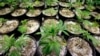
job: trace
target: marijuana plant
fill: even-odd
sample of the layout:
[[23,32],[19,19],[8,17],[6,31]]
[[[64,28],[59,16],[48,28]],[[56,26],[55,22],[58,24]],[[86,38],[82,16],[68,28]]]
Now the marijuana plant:
[[4,0],[4,2],[10,6],[15,7],[18,5],[19,1],[20,0]]
[[85,25],[87,25],[91,27],[99,27],[100,25],[96,22],[91,22],[87,20],[84,20],[83,23]]
[[27,41],[25,41],[29,38],[27,37],[29,36],[22,34],[17,40],[13,42],[13,44],[11,48],[12,48],[8,54],[8,56],[21,56],[21,52],[23,47],[27,44]]
[[21,25],[18,27],[18,31],[22,33],[25,33],[27,30],[27,25],[26,25],[28,20],[26,19],[21,21]]
[[56,15],[58,11],[53,8],[49,8],[49,9],[44,10],[43,13],[44,14],[48,16],[52,16]]
[[84,10],[76,9],[75,12],[78,19],[83,19],[81,18],[86,19],[90,19],[90,13],[91,15],[90,11]]
[[84,30],[82,31],[83,33],[82,34],[84,38],[88,40],[89,42],[91,40],[94,46],[95,45],[96,46],[100,44],[100,41],[94,38],[88,31]]
[[6,35],[2,36],[1,41],[0,39],[0,44],[2,47],[1,46],[0,50],[4,50],[5,52],[8,51],[13,44],[15,39],[14,40],[14,35],[13,34],[10,36]]
[[[63,26],[63,22],[60,20],[58,24],[56,26],[55,24],[43,26],[40,28],[40,32],[36,34],[41,34],[40,44],[39,42],[40,46],[43,46],[42,51],[44,56],[45,56],[52,53],[53,52],[57,55],[55,56],[59,56],[60,51],[61,47],[61,44],[59,40],[58,41],[59,37],[56,35],[60,32],[59,31],[63,32],[68,35],[68,33],[63,30],[65,30],[65,26]],[[54,49],[55,49],[55,50],[54,51]]]
[[45,4],[48,6],[52,6],[52,4],[54,4],[58,2],[58,0],[45,0]]
[[1,18],[0,19],[0,23],[3,23],[7,21],[7,19]]

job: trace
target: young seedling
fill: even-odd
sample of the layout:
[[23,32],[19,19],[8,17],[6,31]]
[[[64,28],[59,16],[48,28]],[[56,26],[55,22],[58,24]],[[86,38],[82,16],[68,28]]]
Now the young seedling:
[[86,19],[90,19],[90,13],[91,15],[90,11],[84,10],[76,9],[75,12],[78,19],[83,19],[81,18]]
[[84,5],[85,0],[75,0],[77,1],[72,3],[72,7],[82,9],[84,9],[83,3]]
[[5,0],[4,2],[9,5],[9,6],[14,7],[16,8],[19,2],[19,0]]
[[4,23],[8,20],[7,19],[1,18],[0,18],[0,28],[3,24]]
[[55,16],[56,15],[58,11],[53,8],[48,8],[50,9],[43,10],[43,14],[47,16]]
[[45,0],[46,7],[49,6],[55,6],[57,4],[58,0]]
[[18,31],[22,33],[25,33],[27,30],[27,25],[26,25],[28,20],[26,19],[21,21],[21,25],[18,27]]
[[92,0],[86,0],[86,9],[90,11],[93,11],[95,9],[94,5],[94,1]]

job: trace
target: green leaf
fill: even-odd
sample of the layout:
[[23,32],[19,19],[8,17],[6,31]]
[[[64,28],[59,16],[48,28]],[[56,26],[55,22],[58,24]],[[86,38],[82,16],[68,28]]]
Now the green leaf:
[[95,45],[96,46],[100,44],[100,41],[96,39],[87,31],[83,30],[83,34],[82,34],[84,38],[88,40],[88,41],[91,40],[94,46]]
[[9,50],[9,49],[13,44],[15,40],[13,33],[11,36],[5,35],[3,36],[3,40],[0,41],[0,44],[2,45],[2,49],[1,47],[0,50],[5,50],[5,52]]
[[27,26],[25,25],[21,25],[18,27],[18,31],[22,33],[25,33],[27,30]]
[[86,20],[85,21],[84,19],[83,24],[91,27],[99,27],[99,24],[97,22],[93,22]]
[[1,18],[0,19],[0,23],[3,23],[7,21],[7,19]]
[[[21,54],[17,49],[13,49],[13,51],[12,49],[8,55],[9,56],[21,56]],[[13,46],[13,48],[14,48],[14,47]]]
[[55,42],[54,47],[55,50],[54,50],[56,54],[56,56],[59,56],[60,50],[61,49],[61,45],[57,42]]
[[26,19],[21,21],[21,25],[18,27],[18,31],[22,33],[25,33],[27,30],[27,24],[28,20]]

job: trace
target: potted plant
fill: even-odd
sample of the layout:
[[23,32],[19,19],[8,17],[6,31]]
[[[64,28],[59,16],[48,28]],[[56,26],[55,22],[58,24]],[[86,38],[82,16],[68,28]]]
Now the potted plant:
[[[13,8],[11,7],[6,6],[6,5],[8,2],[1,0],[0,3],[0,16],[6,15],[12,12]],[[12,2],[12,1],[11,0],[11,2]]]
[[17,17],[21,16],[25,14],[27,10],[22,8],[18,8],[20,9],[17,9],[11,13],[11,16],[16,17]]
[[41,14],[42,13],[40,9],[36,9],[32,7],[31,8],[31,4],[28,8],[28,13],[27,11],[26,16],[31,17],[39,17]]
[[20,2],[19,7],[22,8],[26,8],[30,6],[33,7],[33,1],[31,0],[20,0]]
[[44,6],[44,2],[40,0],[36,0],[32,3],[34,3],[33,6],[37,8],[42,8]]
[[55,24],[55,27],[57,23],[58,25],[59,21],[54,18],[55,19],[51,18],[48,18],[45,20],[44,21],[42,24],[43,26]]
[[94,35],[93,37],[97,40],[98,40],[99,45],[98,43],[98,45],[94,45],[94,46],[99,53],[100,53],[100,44],[99,39],[100,41],[100,36],[98,36]]
[[58,0],[44,0],[45,2],[45,7],[49,6],[50,7],[54,7],[58,5]]
[[86,10],[75,9],[75,13],[78,19],[91,19],[91,12]]
[[16,41],[12,42],[13,44],[10,49],[8,54],[6,55],[11,56],[34,56],[34,55],[36,51],[37,46],[36,41],[35,39],[31,38],[31,36],[22,34],[20,37],[19,35],[19,37]]
[[86,0],[86,3],[85,8],[90,11],[92,11],[96,9],[94,6],[94,1],[92,0]]
[[82,23],[84,28],[86,29],[90,32],[97,35],[100,34],[100,30],[99,25],[97,22],[93,22],[86,20],[84,20],[83,23]]
[[20,26],[19,24],[18,30],[20,33],[29,34],[31,34],[35,32],[39,29],[40,25],[38,21],[31,19],[30,20],[24,19],[23,21],[22,19]]
[[93,52],[91,47],[90,47],[89,43],[88,43],[84,40],[78,37],[75,37],[68,39],[67,44],[68,42],[67,46],[67,50],[68,49],[72,56],[93,56]]
[[9,6],[7,7],[12,7],[16,8],[19,3],[19,0],[5,0],[4,2]]
[[79,23],[72,21],[65,21],[64,23],[66,27],[66,30],[70,33],[76,35],[82,34],[81,30],[82,32],[82,29]]
[[89,41],[93,43],[91,44],[94,45],[94,46],[97,50],[99,53],[99,46],[100,42],[98,37],[100,36],[95,35],[91,35],[88,31],[84,30],[82,31],[83,33],[82,34],[83,38],[84,38]]
[[71,2],[69,2],[65,0],[64,1],[60,0],[62,1],[59,1],[59,4],[60,8],[65,7],[65,8],[69,8],[70,7],[71,9],[71,4],[72,6]]
[[86,7],[84,6],[85,0],[76,0],[76,1],[72,3],[72,8],[73,6],[76,10],[76,8],[80,9],[84,9]]
[[[64,37],[58,36],[57,36],[59,32],[59,31],[64,32],[64,28],[63,27],[65,26],[62,25],[62,21],[58,21],[60,22],[58,24],[52,23],[52,24],[51,26],[51,21],[48,21],[48,24],[42,24],[44,25],[40,28],[40,32],[37,34],[41,34],[41,37],[39,42],[39,46],[40,52],[42,56],[52,56],[50,55],[55,56],[65,56],[67,51],[66,48],[66,41],[62,38]],[[52,20],[52,19],[51,18],[51,20]]]
[[96,6],[97,9],[100,9],[100,8],[99,4],[100,6],[100,1],[98,0],[94,0],[96,1],[93,1]]
[[91,14],[94,18],[96,20],[100,20],[100,13],[96,12],[91,12]]
[[59,17],[62,17],[62,19],[70,19],[74,17],[75,16],[74,12],[69,9],[65,8],[61,8],[63,9],[59,10]]
[[26,10],[33,7],[33,3],[32,2],[34,1],[30,0],[31,1],[27,0],[20,0],[19,8],[18,8],[14,11],[13,12],[11,15],[14,17],[18,17],[23,15],[28,11]]
[[17,6],[19,1],[17,0],[6,0],[2,2],[1,1],[1,6],[6,6],[4,8],[0,9],[0,15],[7,15],[13,11],[15,7],[16,9]]
[[14,35],[9,36],[7,35],[0,35],[0,55],[4,54],[5,53],[9,50],[13,43],[15,39],[14,40]]
[[57,10],[53,8],[49,8],[42,11],[42,12],[44,16],[49,17],[53,17],[57,15],[58,10]]
[[19,21],[15,19],[9,20],[4,18],[0,18],[0,33],[3,34],[11,32],[15,30],[19,24]]

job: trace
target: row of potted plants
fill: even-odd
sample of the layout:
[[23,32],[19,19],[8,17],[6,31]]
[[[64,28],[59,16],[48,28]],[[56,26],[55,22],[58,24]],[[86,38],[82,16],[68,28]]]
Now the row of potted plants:
[[[19,1],[19,4],[17,0],[16,3],[19,5],[15,7],[9,6],[11,7],[5,6],[1,7],[0,12],[1,12],[0,15],[5,15],[11,13],[9,12],[13,12],[10,14],[14,17],[16,17],[24,15],[26,13],[27,16],[30,17],[36,17],[40,15],[41,15],[41,13],[45,16],[55,16],[59,14],[62,15],[59,17],[63,16],[66,20],[66,18],[74,18],[75,16],[75,14],[78,18],[82,17],[80,18],[87,19],[91,19],[89,18],[93,17],[98,20],[100,19],[100,15],[99,11],[100,9],[96,8],[97,5],[98,8],[99,4],[99,2],[98,0],[98,4],[95,6],[95,2],[94,4],[93,1],[90,1],[86,0],[86,4],[84,1],[85,0],[80,1],[80,0],[75,1],[77,2],[72,2],[64,1],[66,2],[60,1],[59,2],[59,4],[58,2],[57,0],[49,0],[51,1],[47,0],[43,1],[45,2],[41,1],[40,3],[40,0],[36,0],[35,2],[24,0],[26,1],[23,0]],[[40,8],[42,7],[38,8],[34,7],[36,6],[40,6],[37,4],[45,4],[46,6],[46,8],[42,9]],[[13,1],[15,0],[12,0],[7,3],[8,4],[12,5],[9,3],[11,2],[13,5],[14,2]],[[5,3],[4,1],[1,1],[1,5],[3,2]],[[53,5],[56,5],[56,8],[57,7],[56,9]],[[60,5],[57,5],[55,4],[58,4]],[[42,2],[44,3],[41,3]],[[63,4],[64,3],[66,4]],[[35,4],[37,5],[34,5]],[[69,7],[66,7],[67,6]]]
[[[39,50],[40,55],[42,55],[42,56],[50,56],[53,55],[53,56],[65,56],[67,54],[67,49],[71,53],[72,56],[78,55],[77,56],[80,56],[81,55],[81,56],[87,55],[87,56],[93,56],[93,54],[94,52],[93,51],[94,50],[93,47],[92,48],[90,43],[92,43],[93,45],[98,51],[99,52],[99,49],[100,49],[99,47],[100,42],[99,41],[100,28],[99,28],[99,24],[97,22],[92,22],[88,20],[84,20],[83,23],[82,22],[83,26],[85,29],[82,28],[81,25],[78,22],[70,20],[70,21],[66,20],[63,24],[63,21],[60,20],[57,20],[57,19],[52,19],[52,18],[47,19],[45,21],[43,21],[42,26],[40,27],[40,32],[36,33],[37,35],[41,35],[40,39],[39,39],[39,41],[37,45]],[[19,45],[21,45],[19,48],[21,48],[21,46],[22,46],[22,48],[24,48],[24,46],[22,46],[22,44],[26,43],[24,41],[26,41],[26,40],[22,40],[23,39],[25,38],[26,39],[27,39],[24,35],[21,36],[22,36],[17,38],[17,40],[15,41],[15,40],[13,40],[14,42],[12,42],[12,40],[9,40],[10,38],[12,39],[12,38],[14,38],[14,37],[2,37],[2,35],[1,35],[1,38],[7,38],[7,39],[4,39],[5,40],[1,39],[1,40],[3,40],[3,42],[1,41],[1,47],[3,45],[7,46],[7,44],[10,44],[10,47],[7,49],[9,51],[7,52],[8,54],[6,54],[11,56],[11,55],[18,55],[19,56],[19,55],[25,55],[26,56],[28,55],[28,56],[31,56],[31,54],[33,54],[33,52],[31,53],[31,51],[34,51],[31,49],[32,47],[26,47],[27,48],[30,50],[28,52],[30,52],[29,54],[27,53],[27,51],[23,51],[25,53],[21,54],[21,52],[19,52],[20,49],[17,49],[17,44]],[[18,31],[20,31],[22,34],[28,34],[28,33],[30,34],[36,31],[37,28],[39,28],[39,23],[37,23],[37,21],[34,21],[34,20],[23,20],[23,21],[21,21],[21,24],[18,26]],[[12,32],[13,30],[12,28],[15,28],[13,26],[15,26],[15,23],[12,23],[12,22],[17,22],[18,23],[18,21],[15,20],[11,20],[12,22],[8,22],[14,25],[11,25],[9,24],[9,27],[8,26],[7,27],[4,27],[6,25],[5,23],[7,22],[7,20],[2,19],[2,21],[0,21],[1,22],[1,27],[0,28],[2,28],[3,26],[4,28],[9,28],[10,31],[10,28],[9,27],[11,27]],[[28,43],[30,45],[31,43],[30,42]],[[19,53],[16,54],[16,52],[19,52]],[[95,35],[91,35],[91,33]],[[2,50],[1,50],[1,54],[2,54]],[[18,43],[15,42],[18,41]],[[27,25],[29,23],[29,25]],[[34,23],[33,25],[32,23]],[[27,30],[29,28],[29,30]],[[19,34],[18,32],[17,34]],[[71,35],[73,35],[72,37]],[[36,36],[35,38],[37,38]],[[66,38],[68,38],[67,40]],[[8,43],[7,41],[9,41]],[[9,43],[11,41],[11,43]],[[4,44],[2,44],[4,42]],[[7,44],[5,42],[7,42]],[[33,44],[32,46],[34,46]],[[6,47],[4,47],[5,49]],[[3,49],[2,47],[1,49]],[[82,53],[81,51],[83,51]],[[2,22],[4,22],[2,23]],[[30,23],[30,22],[32,22]],[[27,32],[29,32],[27,33]],[[92,32],[90,33],[90,32]],[[23,37],[21,38],[21,37]],[[19,40],[21,40],[19,41]],[[88,42],[88,41],[90,41]],[[9,48],[11,48],[9,49]],[[4,50],[6,50],[4,49]],[[23,50],[21,49],[21,50]],[[16,25],[17,26],[17,25]],[[1,29],[0,29],[1,30]],[[4,30],[3,30],[4,31]],[[88,30],[88,31],[87,30]],[[70,38],[69,38],[70,37]],[[32,39],[31,39],[32,40]],[[15,43],[16,43],[16,44]],[[22,44],[21,43],[22,43]],[[17,49],[17,50],[16,50]],[[83,50],[84,50],[84,51]],[[35,53],[35,52],[34,52]],[[10,54],[9,54],[10,53]]]

